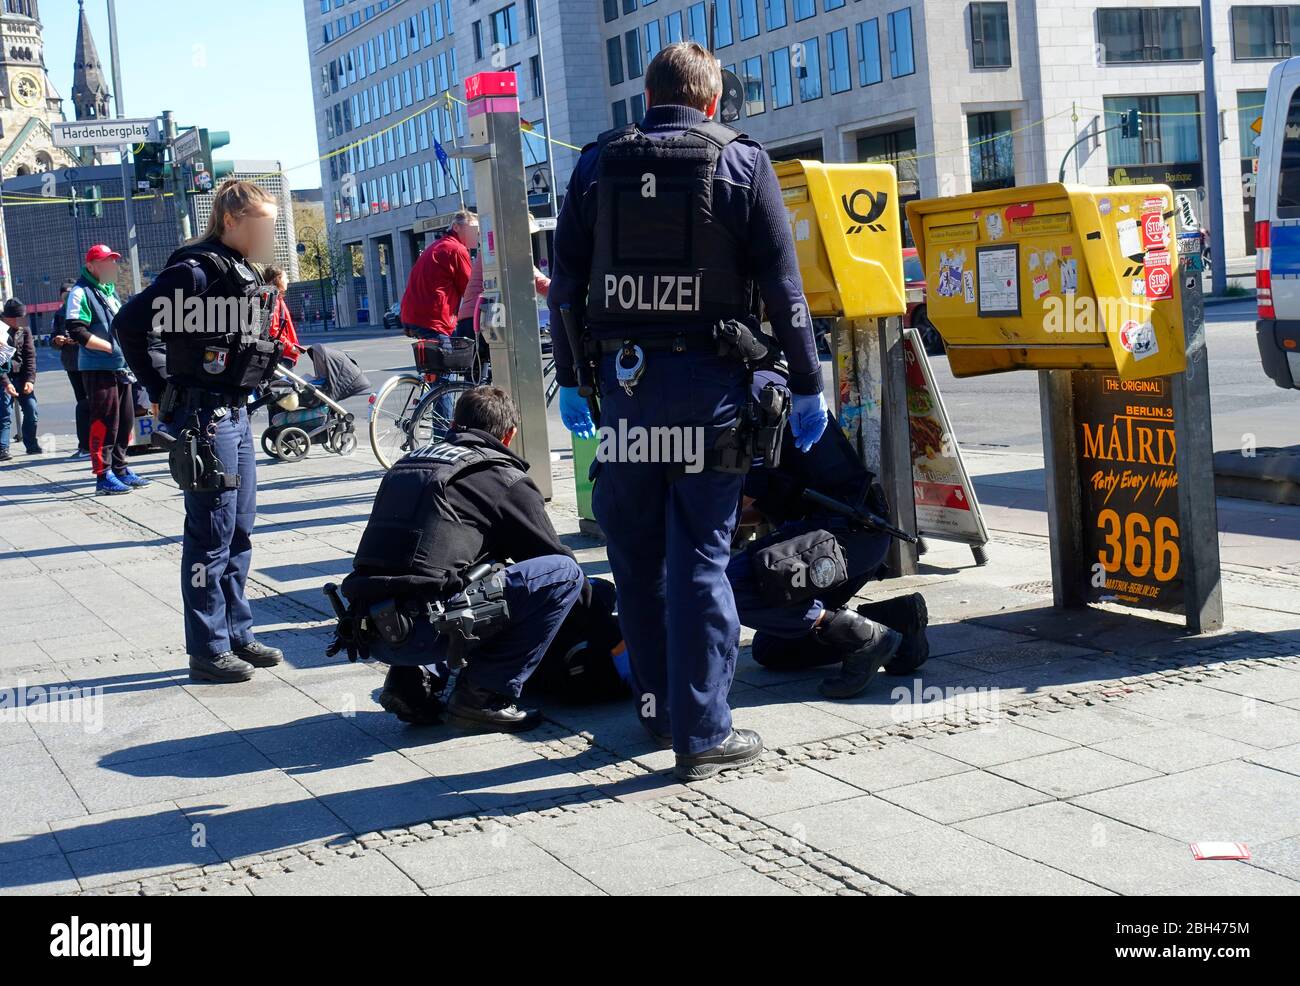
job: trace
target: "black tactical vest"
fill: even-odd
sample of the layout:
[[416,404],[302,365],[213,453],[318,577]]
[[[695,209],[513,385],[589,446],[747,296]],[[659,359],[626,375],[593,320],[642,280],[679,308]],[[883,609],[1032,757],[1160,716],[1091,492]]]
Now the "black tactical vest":
[[209,242],[201,242],[178,249],[168,260],[166,265],[185,264],[203,271],[208,287],[198,296],[184,299],[183,306],[177,306],[173,299],[164,299],[174,307],[169,323],[163,323],[162,338],[166,348],[166,376],[184,384],[225,392],[249,391],[272,377],[284,346],[268,334],[278,297],[277,290],[264,284],[256,271],[248,262],[230,256]]
[[460,476],[472,469],[503,468],[522,473],[514,457],[490,448],[441,442],[408,453],[385,474],[377,493],[371,515],[355,555],[354,565],[358,573],[394,576],[415,576],[432,580],[429,587],[436,592],[441,584],[458,590],[460,576],[483,557],[484,533],[466,523],[450,504],[447,494],[450,485]]
[[586,312],[589,325],[644,324],[670,326],[744,317],[754,308],[754,286],[744,263],[744,245],[718,219],[713,210],[714,173],[723,149],[743,134],[707,119],[675,137],[651,138],[635,125],[604,132],[598,139],[597,206],[594,249]]

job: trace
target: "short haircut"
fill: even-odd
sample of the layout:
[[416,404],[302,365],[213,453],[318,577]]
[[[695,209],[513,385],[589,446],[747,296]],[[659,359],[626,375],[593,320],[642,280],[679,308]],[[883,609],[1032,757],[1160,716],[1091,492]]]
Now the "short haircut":
[[510,429],[519,429],[520,419],[518,409],[508,393],[499,387],[479,386],[462,393],[456,404],[453,415],[453,425],[463,429],[474,429],[486,432],[500,441]]
[[478,216],[474,211],[466,209],[461,209],[456,212],[452,221],[452,225],[458,224],[467,225],[474,225],[478,224]]
[[651,105],[673,104],[690,106],[702,110],[722,92],[722,75],[718,60],[696,41],[672,43],[662,48],[649,64],[645,74],[645,85]]
[[268,284],[283,276],[287,278],[286,271],[282,268],[275,265],[267,265],[263,271],[263,279]]

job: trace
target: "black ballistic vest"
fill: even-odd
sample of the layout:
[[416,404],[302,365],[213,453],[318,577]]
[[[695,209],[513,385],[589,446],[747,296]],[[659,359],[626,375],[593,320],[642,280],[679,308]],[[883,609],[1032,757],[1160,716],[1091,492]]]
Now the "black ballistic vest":
[[[208,287],[193,301],[186,299],[186,308],[172,313],[170,330],[161,333],[166,349],[166,376],[184,384],[225,392],[249,391],[271,378],[284,349],[282,342],[271,338],[269,329],[279,292],[265,284],[250,263],[232,257],[205,241],[178,249],[167,261],[167,266],[182,263],[204,272]],[[191,304],[202,305],[197,316],[190,309]]]
[[595,239],[586,313],[589,325],[638,324],[669,327],[743,317],[754,309],[754,283],[745,267],[743,244],[719,221],[713,210],[714,174],[723,149],[742,134],[714,121],[704,121],[679,135],[655,140],[635,125],[608,131],[598,137],[597,200]]
[[406,454],[383,476],[371,514],[353,561],[358,574],[417,577],[430,580],[426,585],[434,592],[448,585],[458,590],[461,575],[483,557],[484,533],[464,521],[450,504],[447,493],[451,484],[470,469],[502,468],[522,473],[513,457],[494,449],[440,442]]

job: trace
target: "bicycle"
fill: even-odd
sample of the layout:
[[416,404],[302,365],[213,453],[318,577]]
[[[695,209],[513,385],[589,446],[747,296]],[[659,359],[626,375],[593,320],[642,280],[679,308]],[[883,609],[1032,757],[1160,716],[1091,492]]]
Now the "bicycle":
[[[430,345],[415,346],[417,373],[400,374],[389,379],[371,399],[369,429],[371,446],[377,460],[385,470],[408,452],[443,439],[450,428],[459,396],[475,387],[492,382],[490,364],[479,360],[477,340],[453,336]],[[549,334],[542,334],[542,347],[546,405],[551,405],[558,390]]]

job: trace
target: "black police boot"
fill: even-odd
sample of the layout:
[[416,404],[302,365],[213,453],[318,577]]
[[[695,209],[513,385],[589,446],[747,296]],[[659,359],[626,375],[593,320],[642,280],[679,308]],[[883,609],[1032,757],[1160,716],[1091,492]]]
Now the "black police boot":
[[687,782],[699,781],[713,776],[722,771],[747,766],[757,761],[764,750],[763,741],[757,732],[747,729],[733,729],[729,736],[718,746],[694,755],[677,754],[674,774],[678,779]]
[[891,675],[909,674],[923,665],[928,658],[930,651],[926,630],[928,625],[928,610],[924,599],[918,592],[877,602],[864,603],[856,608],[859,614],[875,622],[880,623],[902,634],[903,640],[895,655],[885,666],[884,670]]
[[868,619],[849,609],[839,609],[814,630],[822,642],[849,651],[844,660],[840,674],[823,680],[819,687],[821,694],[829,698],[844,699],[856,696],[865,689],[877,671],[895,655],[902,641],[902,635],[887,627]]
[[227,683],[247,681],[253,677],[255,667],[228,651],[211,657],[202,657],[191,655],[189,659],[190,677],[191,681],[205,681]]
[[258,668],[274,667],[283,661],[283,652],[279,649],[263,644],[255,640],[233,649],[235,656]]
[[424,667],[391,666],[387,672],[383,688],[378,700],[381,706],[402,721],[414,725],[428,725],[440,723],[443,706],[437,695],[432,693],[431,685],[432,677]]
[[530,730],[541,723],[541,715],[537,709],[519,709],[512,697],[474,686],[462,675],[457,681],[446,707],[448,722],[464,729],[515,732]]

